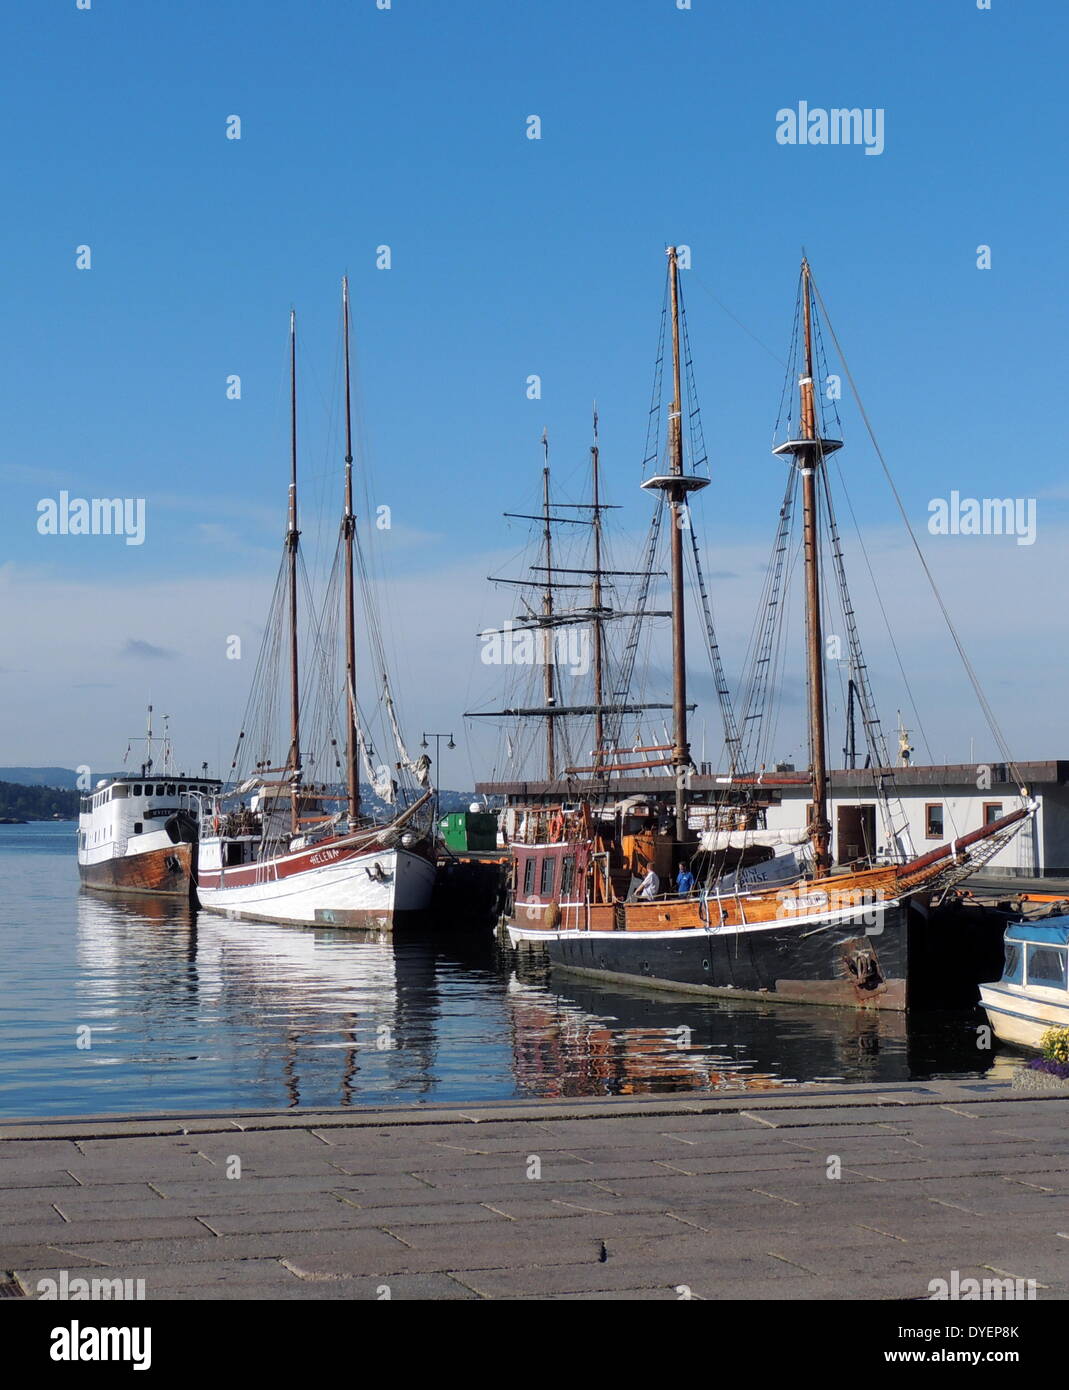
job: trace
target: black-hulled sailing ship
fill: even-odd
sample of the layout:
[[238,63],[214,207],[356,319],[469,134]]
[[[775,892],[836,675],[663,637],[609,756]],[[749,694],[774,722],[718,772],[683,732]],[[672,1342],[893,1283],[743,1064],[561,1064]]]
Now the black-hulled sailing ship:
[[[569,968],[699,991],[725,991],[787,1001],[899,1009],[983,980],[1000,921],[983,928],[930,921],[932,899],[976,870],[1013,837],[1035,808],[1023,786],[1019,807],[988,825],[918,856],[912,848],[872,695],[846,583],[825,460],[842,445],[826,432],[815,386],[815,310],[810,266],[802,260],[792,348],[800,414],[773,452],[790,466],[766,587],[767,609],[756,624],[742,715],[737,719],[724,677],[692,517],[692,497],[709,484],[689,346],[675,249],[671,247],[654,397],[662,393],[666,315],[671,326],[671,389],[665,447],[644,487],[660,499],[651,532],[668,525],[672,667],[672,728],[659,741],[636,730],[632,749],[620,746],[621,719],[641,708],[624,698],[610,707],[597,695],[589,709],[556,707],[548,679],[544,707],[498,711],[545,721],[549,749],[569,714],[594,714],[593,763],[557,769],[549,757],[545,784],[494,781],[479,788],[507,796],[514,896],[507,926],[511,942],[542,944],[553,962]],[[868,764],[886,828],[881,850],[833,870],[830,842],[821,531],[826,529],[850,644],[851,699],[858,699],[870,751]],[[777,781],[799,783],[803,777],[769,774],[759,756],[764,718],[782,653],[780,628],[793,520],[800,494],[810,766],[804,777],[810,796],[804,825],[769,823]],[[728,769],[714,794],[691,792],[694,769],[688,725],[685,566],[687,536],[721,711]],[[541,614],[530,612],[529,623],[547,632],[559,621],[548,585]],[[635,673],[631,639],[620,663],[626,681]],[[678,870],[686,863],[696,882],[677,892]],[[545,548],[549,552],[550,513],[547,502]]]

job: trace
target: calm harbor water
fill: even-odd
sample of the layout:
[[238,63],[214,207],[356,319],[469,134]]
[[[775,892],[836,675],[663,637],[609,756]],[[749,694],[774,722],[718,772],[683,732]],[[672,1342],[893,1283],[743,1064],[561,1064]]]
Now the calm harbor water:
[[167,900],[87,894],[79,890],[72,823],[0,827],[0,1115],[5,1117],[484,1100],[531,1096],[574,1096],[773,1087],[813,1079],[876,1082],[1008,1075],[1011,1054],[977,1051],[978,1012],[904,1018],[815,1008],[712,1001],[606,986],[549,972],[537,957],[515,957],[484,935],[451,932],[396,939],[230,922]]

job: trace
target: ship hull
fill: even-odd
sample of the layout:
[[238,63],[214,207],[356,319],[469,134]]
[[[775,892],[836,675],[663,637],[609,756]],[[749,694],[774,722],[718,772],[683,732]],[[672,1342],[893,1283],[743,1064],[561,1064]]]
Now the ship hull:
[[690,927],[674,931],[540,930],[523,920],[507,925],[512,944],[543,945],[552,964],[567,971],[684,992],[790,1003],[899,1011],[909,1008],[969,1007],[977,1001],[980,982],[989,977],[992,953],[998,951],[1005,920],[996,916],[981,925],[932,916],[920,902],[907,898],[860,913],[817,916],[737,927]]
[[93,862],[79,862],[79,874],[84,887],[98,892],[137,893],[188,899],[192,892],[193,848],[188,842],[168,843],[165,847],[114,857],[98,858]]
[[374,928],[386,931],[421,918],[430,907],[436,872],[432,860],[398,847],[351,853],[320,849],[234,868],[218,868],[217,842],[202,840],[197,895],[202,908],[236,919],[291,925]]

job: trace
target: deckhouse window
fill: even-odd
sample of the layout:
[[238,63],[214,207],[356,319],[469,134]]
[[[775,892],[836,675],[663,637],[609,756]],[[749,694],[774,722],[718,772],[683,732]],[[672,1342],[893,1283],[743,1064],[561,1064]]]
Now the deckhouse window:
[[1067,981],[1067,948],[1042,945],[1029,945],[1027,949],[1027,984],[1065,990]]
[[525,862],[524,885],[524,894],[529,896],[533,890],[535,861],[532,856],[528,856]]
[[1022,980],[1022,971],[1023,955],[1020,943],[1008,942],[1005,948],[1005,961],[1003,973],[1003,979],[1009,982],[1020,984]]
[[563,899],[571,893],[573,887],[575,870],[575,856],[569,855],[563,860],[560,891]]
[[167,784],[166,795],[173,797],[176,793],[176,788],[175,784]]
[[542,860],[540,885],[542,897],[552,894],[555,874],[555,859],[547,853]]
[[112,790],[112,796],[117,799],[123,799],[129,796],[130,789],[128,784],[117,784]]
[[138,784],[135,784],[133,790],[133,795],[136,797],[140,797],[142,794],[142,785]]
[[942,803],[933,803],[925,805],[925,833],[927,839],[942,839],[944,834],[944,809]]

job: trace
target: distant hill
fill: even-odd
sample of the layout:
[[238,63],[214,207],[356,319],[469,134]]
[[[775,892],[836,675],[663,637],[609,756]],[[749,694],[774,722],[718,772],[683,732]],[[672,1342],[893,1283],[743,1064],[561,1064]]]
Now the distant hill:
[[[0,780],[25,786],[62,788],[69,790],[77,790],[77,772],[71,769],[59,767],[0,767]],[[94,786],[97,780],[115,775],[108,772],[93,773],[92,780]]]
[[[0,767],[0,818],[13,818],[29,820],[51,819],[55,810],[64,818],[76,818],[78,813],[77,773],[71,769],[59,767]],[[474,793],[442,790],[439,794],[440,813],[466,810],[474,800]],[[375,796],[370,787],[363,786],[361,792],[366,808],[374,812],[386,811],[385,804]],[[92,783],[116,774],[104,772],[93,772]]]
[[0,820],[36,821],[58,819],[72,820],[77,818],[80,798],[78,791],[60,789],[50,786],[26,785],[0,780]]

